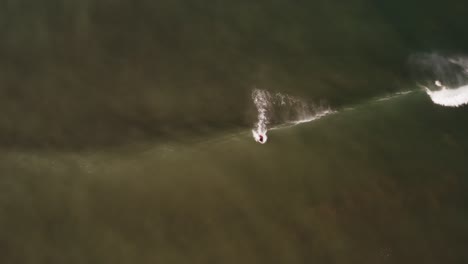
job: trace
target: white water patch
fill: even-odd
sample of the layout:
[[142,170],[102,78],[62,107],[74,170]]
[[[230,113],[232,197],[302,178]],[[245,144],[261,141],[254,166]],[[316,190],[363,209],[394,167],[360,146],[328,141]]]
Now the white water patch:
[[432,101],[436,104],[448,107],[457,107],[468,104],[468,85],[461,86],[457,88],[451,89],[444,86],[440,81],[436,81],[434,84],[442,89],[436,91],[432,91],[425,87],[426,92],[430,97]]
[[278,93],[272,94],[266,90],[254,89],[252,93],[252,98],[258,112],[257,119],[252,134],[256,141],[263,144],[268,140],[267,133],[269,129],[275,129],[313,121],[334,112],[330,108],[306,103],[305,101],[299,98],[285,94]]
[[264,144],[267,140],[266,132],[267,134],[267,126],[270,122],[270,118],[269,115],[271,111],[272,106],[270,93],[267,91],[258,89],[254,89],[252,96],[253,100],[258,112],[258,120],[253,130],[252,131],[254,139],[258,142]]
[[420,72],[420,77],[418,81],[423,83],[421,85],[434,103],[442,106],[451,107],[457,107],[468,104],[468,57],[462,56],[446,56],[435,53],[429,54],[420,54],[413,56],[412,61],[416,65],[415,70]]

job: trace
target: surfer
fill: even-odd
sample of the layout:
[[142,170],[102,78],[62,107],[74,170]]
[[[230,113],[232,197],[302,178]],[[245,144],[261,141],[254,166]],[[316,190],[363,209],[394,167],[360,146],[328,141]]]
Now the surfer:
[[261,144],[265,144],[268,138],[266,134],[266,132],[262,132],[254,130],[252,130],[253,138],[254,136],[255,141],[261,143]]
[[267,140],[267,136],[266,133],[258,133],[255,137],[257,142],[262,143],[260,144],[265,144]]

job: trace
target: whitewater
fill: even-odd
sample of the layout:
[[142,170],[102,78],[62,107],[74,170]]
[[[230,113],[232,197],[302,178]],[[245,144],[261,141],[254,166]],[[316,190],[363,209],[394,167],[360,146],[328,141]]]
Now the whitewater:
[[468,85],[461,86],[456,88],[448,88],[442,84],[438,81],[435,81],[436,86],[440,87],[441,89],[436,91],[432,91],[426,87],[426,92],[434,103],[442,106],[451,107],[457,107],[462,106],[468,104]]
[[428,85],[420,85],[425,91],[432,101],[434,103],[446,107],[459,107],[468,104],[468,58],[463,56],[448,56],[448,57],[435,53],[431,53],[429,54],[419,54],[413,57],[412,60],[416,65],[415,70],[417,71],[424,72],[426,76],[420,80]]

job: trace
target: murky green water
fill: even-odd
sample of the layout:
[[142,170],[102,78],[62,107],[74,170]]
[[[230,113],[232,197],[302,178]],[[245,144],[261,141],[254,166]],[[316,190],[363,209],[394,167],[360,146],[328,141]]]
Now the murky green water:
[[[467,107],[449,108],[435,105],[418,85],[426,80],[414,79],[410,56],[425,52],[468,55],[468,34],[463,17],[468,4],[458,1],[346,1],[194,1],[190,0],[152,1],[61,1],[3,0],[0,5],[0,263],[467,263],[468,259],[467,157],[468,142]],[[315,104],[326,104],[337,112],[315,121],[269,131],[267,145],[256,144],[250,131],[258,116],[250,94],[254,88],[292,95]],[[392,97],[397,91],[414,91]]]

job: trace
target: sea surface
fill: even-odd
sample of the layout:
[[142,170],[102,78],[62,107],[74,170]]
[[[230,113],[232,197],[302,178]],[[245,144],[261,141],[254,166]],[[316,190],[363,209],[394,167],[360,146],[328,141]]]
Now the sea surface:
[[[468,263],[468,32],[465,1],[337,0],[290,1],[282,0],[197,1],[193,0],[0,0],[0,264],[54,263],[160,263],[164,264],[247,263],[348,263],[365,264],[388,263]],[[269,135],[264,145],[255,141],[259,134]]]

